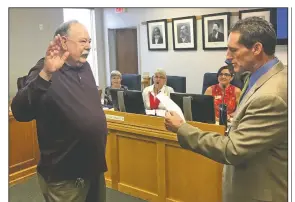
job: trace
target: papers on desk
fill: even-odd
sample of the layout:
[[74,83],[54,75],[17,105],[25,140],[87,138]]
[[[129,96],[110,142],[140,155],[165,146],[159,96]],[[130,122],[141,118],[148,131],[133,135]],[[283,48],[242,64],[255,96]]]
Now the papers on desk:
[[166,110],[158,109],[156,111],[156,116],[158,116],[165,117],[166,113]]
[[157,96],[157,97],[163,105],[164,106],[166,111],[175,111],[185,122],[185,119],[182,111],[178,105],[170,99],[171,98],[161,93],[160,92]]
[[155,110],[147,110],[146,108],[145,113],[146,111],[146,115],[150,115],[155,116]]
[[106,110],[115,111],[114,108],[103,107],[103,110]]
[[146,115],[158,116],[165,117],[166,110],[159,109],[153,110],[147,110],[146,108]]

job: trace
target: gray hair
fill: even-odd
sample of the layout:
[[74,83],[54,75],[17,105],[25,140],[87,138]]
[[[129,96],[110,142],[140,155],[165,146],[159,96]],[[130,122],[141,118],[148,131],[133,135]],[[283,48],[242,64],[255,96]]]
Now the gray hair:
[[163,69],[160,68],[156,70],[154,74],[155,76],[155,74],[159,74],[165,76],[166,78],[166,71]]
[[117,70],[113,70],[111,73],[111,78],[114,76],[120,76],[118,77],[122,78],[122,74],[118,71]]
[[67,36],[68,34],[68,30],[69,30],[71,25],[74,24],[79,23],[79,21],[75,20],[72,20],[65,22],[60,25],[57,29],[54,35],[54,37],[58,35],[59,34],[61,36]]
[[265,20],[259,17],[249,17],[244,19],[240,20],[231,28],[231,32],[239,32],[240,34],[239,43],[242,44],[249,49],[256,43],[258,42],[262,44],[263,45],[263,49],[266,54],[270,56],[274,55],[275,51],[276,43],[276,34],[272,24]]

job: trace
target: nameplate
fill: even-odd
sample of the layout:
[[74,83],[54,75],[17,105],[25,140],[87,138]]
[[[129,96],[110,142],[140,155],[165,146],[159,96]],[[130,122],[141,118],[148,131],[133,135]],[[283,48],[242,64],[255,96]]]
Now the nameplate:
[[106,118],[112,120],[120,121],[124,121],[124,117],[123,116],[119,116],[106,114]]

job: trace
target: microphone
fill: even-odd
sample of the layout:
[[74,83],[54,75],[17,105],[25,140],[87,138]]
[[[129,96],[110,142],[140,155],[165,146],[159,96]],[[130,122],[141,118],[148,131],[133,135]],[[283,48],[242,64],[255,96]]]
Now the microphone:
[[227,106],[224,102],[225,91],[226,85],[222,84],[221,83],[222,93],[222,102],[219,106],[219,125],[225,125],[226,129],[227,127]]
[[224,98],[226,85],[225,84],[221,84],[222,92],[222,104],[224,104]]
[[223,91],[226,87],[226,85],[225,84],[221,84]]

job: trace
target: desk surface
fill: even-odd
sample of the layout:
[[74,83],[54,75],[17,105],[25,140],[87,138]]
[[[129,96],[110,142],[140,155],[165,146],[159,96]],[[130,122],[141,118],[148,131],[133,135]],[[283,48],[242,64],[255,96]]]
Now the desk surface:
[[[165,139],[173,140],[177,140],[175,134],[168,131],[166,129],[164,125],[164,119],[163,117],[151,116],[136,114],[121,112],[110,110],[104,110],[105,112],[108,123],[111,123],[111,125],[109,124],[111,126],[115,124],[121,124],[125,125],[125,127],[132,129],[133,129],[137,127],[141,129],[142,130],[156,130],[158,134],[157,136],[159,136]],[[208,131],[219,132],[220,134],[224,134],[225,132],[225,127],[220,125],[212,124],[201,123],[199,122],[188,121],[187,123],[188,123],[202,130]]]

